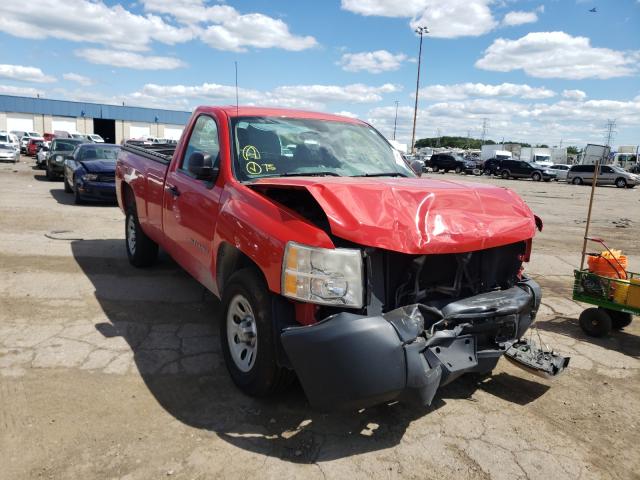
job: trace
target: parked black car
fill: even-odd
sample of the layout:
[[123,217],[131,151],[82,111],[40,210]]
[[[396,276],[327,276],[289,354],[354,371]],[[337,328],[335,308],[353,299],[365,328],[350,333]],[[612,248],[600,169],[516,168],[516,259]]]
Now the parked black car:
[[116,202],[115,179],[115,171],[117,156],[120,149],[119,145],[103,143],[81,144],[74,150],[73,154],[65,159],[64,166],[64,190],[68,193],[74,193],[75,204],[81,204],[88,200]]
[[502,160],[500,166],[500,176],[505,179],[514,178],[530,178],[535,181],[539,181],[543,180],[548,183],[558,175],[547,167],[530,162],[518,160]]
[[494,157],[487,160],[483,163],[483,175],[499,175],[500,167],[502,160],[498,158]]
[[69,156],[77,146],[83,143],[84,140],[68,138],[56,138],[51,141],[50,151],[46,162],[46,175],[48,180],[54,180],[60,177],[64,172],[64,165],[65,157]]
[[464,157],[460,156],[461,157],[457,157],[457,161],[455,169],[456,173],[475,174],[481,174],[481,171],[477,165],[476,161],[473,159],[468,157]]
[[451,170],[455,170],[458,165],[458,160],[452,154],[448,153],[440,153],[432,155],[428,165],[432,168],[433,172],[444,171],[445,173]]

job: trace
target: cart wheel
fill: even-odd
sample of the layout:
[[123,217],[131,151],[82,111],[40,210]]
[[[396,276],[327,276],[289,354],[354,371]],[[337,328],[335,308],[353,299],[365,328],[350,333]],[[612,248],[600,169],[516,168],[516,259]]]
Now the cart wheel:
[[627,326],[631,323],[632,319],[632,315],[628,313],[607,309],[607,312],[611,319],[613,328],[618,330],[623,328]]
[[612,329],[612,320],[606,310],[601,308],[588,308],[581,313],[579,319],[579,323],[584,332],[588,335],[596,337],[602,337],[607,335]]

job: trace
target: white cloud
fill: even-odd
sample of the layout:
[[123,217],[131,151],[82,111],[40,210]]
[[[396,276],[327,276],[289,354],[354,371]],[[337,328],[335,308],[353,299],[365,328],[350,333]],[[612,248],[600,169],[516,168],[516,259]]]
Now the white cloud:
[[162,0],[143,0],[147,14],[141,15],[133,13],[119,4],[108,5],[102,0],[34,0],[27,2],[15,0],[3,0],[0,21],[0,30],[18,37],[34,39],[56,38],[78,42],[99,44],[115,50],[148,51],[154,41],[170,45],[182,43],[198,38],[211,47],[223,50],[244,51],[247,47],[262,48],[279,48],[295,51],[307,49],[318,44],[313,36],[299,36],[291,33],[287,24],[281,20],[259,13],[240,14],[235,8],[225,5],[206,6],[203,0],[178,0],[170,2]]
[[[495,140],[513,140],[531,143],[543,143],[556,146],[562,138],[564,145],[584,145],[589,142],[601,142],[605,118],[616,118],[621,143],[625,135],[630,140],[623,140],[631,144],[640,125],[640,97],[626,102],[602,99],[582,101],[567,100],[545,103],[538,101],[523,102],[496,98],[486,98],[439,102],[419,109],[416,134],[417,138],[434,137],[438,128],[445,135],[457,135],[466,136],[468,132],[473,137],[480,138],[483,120],[488,119],[489,128],[488,137]],[[373,108],[367,115],[368,121],[390,138],[393,131],[395,106]],[[398,109],[397,139],[404,142],[410,142],[413,116],[413,106],[405,105]]]
[[537,99],[550,98],[556,95],[555,91],[542,87],[534,87],[524,84],[505,83],[493,85],[478,83],[465,83],[461,84],[441,85],[432,85],[422,88],[420,94],[424,98],[435,100],[458,99],[463,99],[471,97],[519,97],[527,99]]
[[544,78],[559,78],[574,79],[597,78],[604,79],[631,75],[637,72],[637,64],[640,57],[640,52],[626,52],[603,48],[592,47],[587,37],[574,37],[564,32],[532,32],[516,40],[498,38],[484,51],[484,56],[475,63],[476,67],[487,70],[504,72],[521,69],[530,76]]
[[75,55],[95,64],[110,65],[123,68],[142,70],[171,70],[187,66],[182,60],[174,57],[152,56],[147,56],[132,52],[110,50],[104,49],[83,49],[74,51]]
[[57,81],[54,77],[44,74],[40,68],[27,66],[4,64],[0,64],[0,78],[23,82],[42,83],[49,83]]
[[534,23],[538,21],[538,17],[537,13],[533,11],[529,12],[523,11],[511,11],[506,14],[502,20],[502,24],[506,26],[514,26],[531,23]]
[[337,115],[344,116],[346,117],[353,118],[358,118],[358,115],[352,112],[342,110],[344,111],[340,111],[334,113]]
[[342,0],[342,8],[355,13],[369,16],[373,15],[380,16],[412,19],[410,24],[413,29],[419,25],[427,25],[430,30],[430,36],[440,38],[454,38],[464,36],[477,36],[487,33],[497,26],[490,9],[491,0],[449,0],[445,2],[438,0]]
[[142,51],[148,49],[151,42],[156,41],[171,45],[191,40],[194,35],[190,28],[173,26],[157,15],[137,15],[130,12],[120,5],[108,6],[100,0],[93,1],[83,0],[35,0],[27,2],[15,0],[4,0],[0,20],[0,30],[18,37],[35,39],[56,38],[79,42],[90,42],[109,46],[109,48]]
[[407,59],[406,55],[401,53],[394,54],[385,50],[379,50],[370,52],[351,53],[343,54],[339,63],[344,70],[353,72],[366,71],[373,73],[381,73],[381,72],[398,70],[403,62]]
[[[352,84],[344,86],[328,85],[298,85],[280,86],[268,91],[240,88],[238,92],[240,101],[244,105],[283,106],[296,108],[315,109],[323,110],[328,103],[372,103],[382,100],[382,95],[398,91],[400,87],[390,84],[384,84],[380,86],[370,86],[362,84]],[[168,85],[146,84],[139,93],[139,97],[154,98],[204,99],[221,103],[226,102],[235,103],[235,87],[231,85],[225,85],[210,83],[204,83],[200,85],[187,86],[183,85]]]
[[575,89],[571,89],[573,90],[563,90],[562,95],[565,98],[573,100],[584,100],[587,96],[585,92],[581,90]]
[[288,26],[284,21],[259,13],[240,14],[235,8],[227,5],[206,6],[203,0],[180,0],[169,2],[162,0],[143,0],[145,9],[149,11],[173,15],[177,21],[190,26],[196,31],[203,42],[215,49],[241,52],[250,47],[263,49],[268,48],[280,48],[292,51],[304,50],[316,46],[317,42],[313,36],[299,36],[291,33]]
[[66,80],[80,84],[82,86],[89,86],[93,84],[93,80],[85,76],[76,73],[70,72],[68,73],[63,74],[63,78]]
[[0,94],[10,95],[25,96],[35,96],[39,94],[41,95],[44,93],[40,90],[35,88],[27,87],[21,87],[9,85],[0,85]]

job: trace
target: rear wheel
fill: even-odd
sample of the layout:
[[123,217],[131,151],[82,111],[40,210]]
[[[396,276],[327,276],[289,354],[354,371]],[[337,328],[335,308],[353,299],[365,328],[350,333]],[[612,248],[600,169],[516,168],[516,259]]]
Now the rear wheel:
[[508,179],[510,178],[510,174],[509,171],[505,170],[503,170],[501,174],[502,178],[504,179]]
[[462,168],[459,166],[458,165],[455,169],[455,173],[460,174],[462,172]]
[[72,193],[73,190],[72,189],[67,180],[66,174],[63,179],[65,193]]
[[125,241],[128,257],[131,264],[137,267],[149,267],[155,262],[158,252],[158,245],[145,234],[140,225],[134,203],[128,207],[125,222]]
[[233,381],[240,390],[251,396],[266,396],[280,391],[289,386],[294,377],[294,372],[278,366],[276,359],[277,355],[276,342],[279,341],[273,329],[272,314],[273,295],[269,292],[261,275],[254,268],[246,268],[234,273],[225,286],[222,301],[224,316],[220,324],[220,340],[225,363]]
[[542,180],[542,175],[538,172],[534,172],[531,176],[532,180],[538,182]]
[[618,330],[623,328],[629,325],[632,321],[632,315],[628,313],[607,309],[607,312],[611,319],[613,328]]
[[600,308],[588,308],[582,312],[579,318],[579,323],[584,332],[591,336],[598,337],[603,337],[609,334],[612,328],[612,320],[607,310]]
[[582,185],[583,183],[583,181],[581,177],[574,177],[572,180],[572,184],[577,185]]
[[627,185],[627,183],[625,179],[621,177],[621,178],[616,179],[615,183],[616,187],[621,188],[625,188]]

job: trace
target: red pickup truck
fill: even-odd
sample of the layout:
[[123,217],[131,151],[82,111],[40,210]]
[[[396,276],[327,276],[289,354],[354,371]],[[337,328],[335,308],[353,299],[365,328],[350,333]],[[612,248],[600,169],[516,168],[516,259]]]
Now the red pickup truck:
[[490,373],[501,356],[521,338],[534,319],[542,296],[538,285],[523,274],[523,262],[528,261],[537,220],[522,199],[508,189],[486,185],[419,177],[380,134],[364,121],[327,114],[290,110],[239,107],[200,107],[195,110],[177,145],[125,143],[118,157],[116,175],[118,204],[126,215],[126,248],[131,264],[146,268],[155,261],[159,246],[223,302],[220,336],[225,363],[235,384],[248,395],[268,395],[288,385],[296,375],[312,405],[323,409],[358,408],[398,399],[430,404],[438,388],[469,372]]

